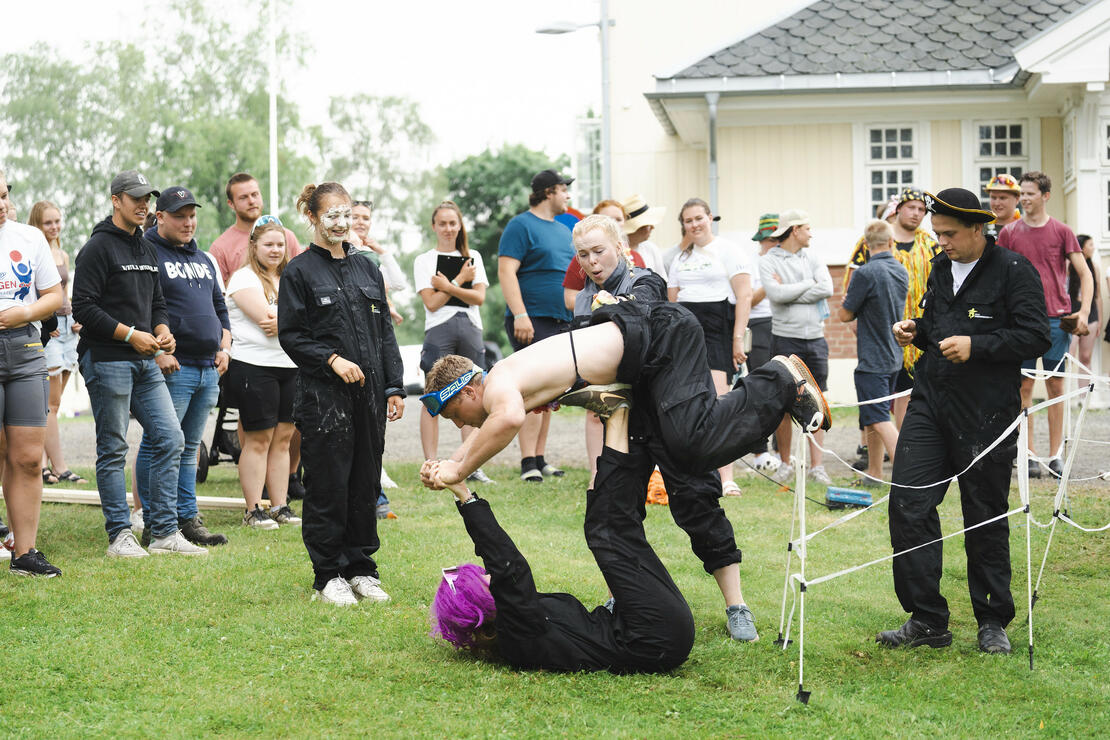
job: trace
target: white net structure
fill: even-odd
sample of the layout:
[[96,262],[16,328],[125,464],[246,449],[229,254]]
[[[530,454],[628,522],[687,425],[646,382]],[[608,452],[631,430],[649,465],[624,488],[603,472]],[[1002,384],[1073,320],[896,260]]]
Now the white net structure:
[[[900,486],[904,488],[927,488],[956,481],[989,453],[1004,442],[1016,428],[1018,433],[1016,473],[1019,504],[1000,515],[899,552],[887,554],[825,574],[813,575],[807,570],[807,553],[813,541],[833,529],[844,526],[888,502],[889,493],[866,507],[855,509],[814,531],[808,529],[806,520],[807,442],[848,466],[835,452],[819,446],[811,434],[797,435],[794,443],[795,479],[791,525],[787,548],[778,641],[784,651],[792,643],[791,634],[797,612],[798,677],[798,700],[807,704],[811,693],[805,689],[805,661],[806,592],[810,588],[891,560],[905,554],[964,534],[969,531],[1003,519],[1024,514],[1026,521],[1026,595],[1029,665],[1033,670],[1034,608],[1057,526],[1063,524],[1085,533],[1101,533],[1110,530],[1110,523],[1094,527],[1081,526],[1068,515],[1068,488],[1071,483],[1100,479],[1110,480],[1110,471],[1083,478],[1071,478],[1071,472],[1080,449],[1110,446],[1110,441],[1083,438],[1084,423],[1095,389],[1110,390],[1110,376],[1096,376],[1069,354],[1065,371],[1022,371],[1026,376],[1036,378],[1059,377],[1071,382],[1083,381],[1085,385],[1022,410],[998,437],[977,456],[963,471],[925,486]],[[1064,404],[1065,436],[1063,443],[1063,472],[1058,481],[1050,515],[1045,522],[1035,518],[1030,502],[1029,463],[1032,459],[1042,465],[1062,451],[1053,449],[1051,457],[1035,458],[1029,452],[1027,419],[1057,404]],[[1048,530],[1047,540],[1034,583],[1033,574],[1032,527]],[[836,404],[842,407],[884,402],[911,393],[904,392],[859,403]],[[893,482],[872,478],[888,488]],[[1078,410],[1072,414],[1072,403],[1078,403]]]

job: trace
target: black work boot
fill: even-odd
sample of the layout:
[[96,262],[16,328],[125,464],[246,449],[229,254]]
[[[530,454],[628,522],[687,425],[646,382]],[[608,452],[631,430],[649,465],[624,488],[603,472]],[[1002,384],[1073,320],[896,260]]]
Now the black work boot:
[[[191,519],[179,521],[179,527],[182,534],[188,541],[196,545],[209,546],[227,544],[228,540],[225,535],[210,532],[205,526],[199,514]],[[147,531],[144,530],[144,537]]]
[[890,647],[907,647],[912,648],[922,646],[937,648],[950,646],[952,639],[952,633],[946,629],[931,627],[923,622],[910,618],[899,629],[883,631],[877,635],[876,641]]
[[993,654],[1011,654],[1011,645],[1004,628],[999,625],[990,623],[985,623],[979,627],[978,634],[978,639],[979,649],[983,652]]

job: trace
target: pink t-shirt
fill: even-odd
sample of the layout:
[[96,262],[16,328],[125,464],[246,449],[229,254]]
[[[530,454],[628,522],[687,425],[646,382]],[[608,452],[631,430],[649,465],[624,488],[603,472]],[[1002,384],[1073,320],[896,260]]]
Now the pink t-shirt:
[[[209,251],[219,267],[225,285],[229,282],[231,275],[243,266],[250,234],[240,230],[233,225],[220,235],[212,244]],[[287,228],[285,229],[286,247],[290,260],[305,250],[300,245],[293,233]]]
[[1075,235],[1069,227],[1051,216],[1044,226],[1032,227],[1024,220],[1012,222],[1003,228],[997,239],[999,245],[1010,249],[1026,257],[1038,271],[1043,285],[1047,312],[1049,317],[1063,316],[1071,313],[1071,304],[1067,289],[1068,267],[1068,254],[1082,251]]

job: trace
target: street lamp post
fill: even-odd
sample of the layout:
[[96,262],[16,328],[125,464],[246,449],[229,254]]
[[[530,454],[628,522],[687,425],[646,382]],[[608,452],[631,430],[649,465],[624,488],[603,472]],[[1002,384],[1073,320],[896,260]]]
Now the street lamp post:
[[552,23],[536,29],[537,33],[556,35],[570,33],[585,28],[596,27],[600,30],[602,99],[601,108],[601,144],[602,198],[612,197],[611,182],[610,96],[609,61],[609,29],[616,23],[608,18],[608,0],[600,0],[600,21],[592,23],[580,24],[565,21]]

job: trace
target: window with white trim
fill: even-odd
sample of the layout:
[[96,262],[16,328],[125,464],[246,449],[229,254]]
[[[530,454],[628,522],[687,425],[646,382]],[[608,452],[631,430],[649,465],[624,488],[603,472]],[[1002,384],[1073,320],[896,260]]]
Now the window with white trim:
[[1100,122],[1100,130],[1103,136],[1100,148],[1099,146],[1101,165],[1110,165],[1110,119],[1103,118]]
[[1028,168],[1028,127],[1023,120],[1017,121],[979,121],[975,122],[976,140],[976,149],[975,166],[979,176],[980,196],[984,208],[989,208],[989,197],[985,188],[991,178],[999,174],[1010,174],[1017,180]]
[[867,152],[867,174],[869,189],[870,214],[875,215],[886,202],[904,188],[916,186],[919,162],[915,127],[910,125],[867,126],[866,142]]

